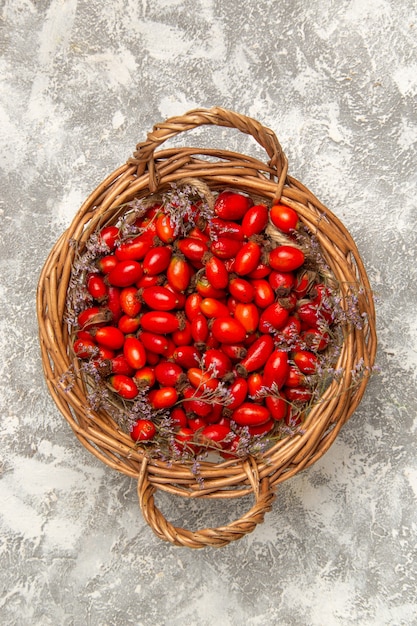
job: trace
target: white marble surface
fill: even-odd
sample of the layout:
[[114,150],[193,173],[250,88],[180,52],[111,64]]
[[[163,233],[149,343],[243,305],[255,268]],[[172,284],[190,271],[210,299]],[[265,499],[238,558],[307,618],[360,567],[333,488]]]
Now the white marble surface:
[[[417,339],[416,296],[417,8],[414,0],[240,0],[2,0],[1,7],[0,164],[1,168],[0,291],[1,304],[0,337],[1,469],[0,492],[0,623],[6,626],[175,626],[186,623],[198,626],[282,625],[286,626],[417,625],[417,519],[416,390]],[[90,455],[77,441],[50,398],[42,377],[35,313],[35,292],[39,271],[53,243],[69,223],[84,198],[109,173],[125,161],[153,123],[196,106],[224,106],[252,116],[275,130],[288,156],[291,174],[303,182],[345,222],[357,241],[377,297],[380,375],[371,381],[363,402],[323,460],[281,486],[273,510],[254,533],[223,549],[186,550],[163,543],[148,529],[139,512],[134,481],[118,474]],[[230,521],[244,512],[248,502],[185,504],[164,496],[157,500],[171,521],[195,527]],[[242,153],[255,148],[239,136],[221,135]],[[205,130],[198,139],[218,140]]]

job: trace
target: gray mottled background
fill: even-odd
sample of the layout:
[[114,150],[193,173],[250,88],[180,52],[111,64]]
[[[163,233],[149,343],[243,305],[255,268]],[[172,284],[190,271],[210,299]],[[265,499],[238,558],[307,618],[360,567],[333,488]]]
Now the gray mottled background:
[[[417,143],[417,8],[414,0],[140,0],[1,0],[0,114],[1,216],[0,243],[0,400],[1,404],[0,559],[0,623],[9,626],[178,626],[185,623],[200,626],[281,625],[286,626],[417,625],[417,457],[416,453],[417,267],[416,147]],[[290,160],[290,173],[303,182],[345,222],[357,241],[377,297],[380,375],[372,379],[362,404],[322,461],[280,486],[274,508],[254,533],[223,549],[186,550],[163,543],[154,536],[140,516],[134,481],[116,473],[89,454],[79,443],[49,397],[43,381],[37,337],[35,293],[39,272],[54,242],[71,221],[81,202],[104,177],[125,161],[155,122],[198,106],[221,105],[254,117],[274,130]],[[228,522],[241,515],[252,504],[241,500],[224,503],[183,503],[163,495],[157,500],[171,522],[192,527]],[[198,143],[258,153],[252,141],[230,131],[203,130]]]

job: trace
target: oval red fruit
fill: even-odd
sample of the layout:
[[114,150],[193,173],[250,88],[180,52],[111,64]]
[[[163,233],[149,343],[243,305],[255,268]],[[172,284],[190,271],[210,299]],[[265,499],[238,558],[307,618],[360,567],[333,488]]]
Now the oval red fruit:
[[248,394],[250,398],[256,401],[261,400],[260,394],[262,390],[263,386],[263,377],[261,373],[257,372],[254,372],[249,375],[247,379],[248,387]]
[[209,334],[209,330],[207,318],[200,311],[194,318],[191,323],[191,331],[192,339],[197,343],[204,343],[207,339]]
[[132,317],[126,315],[122,315],[118,322],[117,327],[126,335],[135,333],[139,329],[140,325],[140,316]]
[[162,286],[151,286],[142,290],[142,299],[149,308],[161,311],[170,311],[176,308],[178,299],[174,292]]
[[289,315],[288,310],[283,307],[279,302],[276,302],[264,309],[260,316],[259,327],[259,331],[262,333],[267,333],[272,331],[270,330],[278,330],[282,328],[286,323],[288,319]]
[[253,426],[263,424],[269,420],[271,416],[269,410],[264,406],[257,404],[245,402],[233,411],[231,418],[234,422],[240,426]]
[[211,329],[214,337],[222,343],[229,344],[235,344],[243,341],[246,336],[246,329],[239,321],[231,317],[225,316],[215,319]]
[[214,209],[216,215],[222,219],[229,220],[238,220],[242,219],[250,207],[253,206],[253,201],[249,196],[232,191],[226,190],[219,194],[215,202]]
[[201,352],[191,345],[185,345],[183,346],[177,346],[172,356],[175,362],[179,364],[183,368],[187,369],[198,366],[201,358]]
[[277,421],[282,419],[286,417],[288,413],[289,406],[287,401],[284,397],[272,395],[265,398],[265,403],[270,412],[273,419]]
[[259,234],[264,231],[268,223],[268,210],[266,206],[267,205],[259,204],[251,207],[245,214],[242,221],[242,229],[246,237],[250,237],[256,234]]
[[270,388],[275,385],[278,390],[284,385],[288,372],[288,353],[284,351],[274,350],[266,362],[264,369],[264,386]]
[[184,292],[188,287],[192,278],[193,272],[189,264],[182,256],[174,255],[169,263],[166,274],[169,285],[172,287],[174,291],[180,292]]
[[236,255],[242,247],[242,242],[238,240],[230,238],[231,237],[222,236],[217,239],[213,241],[210,247],[210,251],[217,257],[224,260],[230,259],[237,256]]
[[268,258],[268,262],[272,269],[285,272],[291,272],[302,266],[305,260],[305,256],[301,249],[287,245],[277,246],[277,247],[270,251]]
[[234,318],[242,324],[248,334],[252,334],[257,330],[259,322],[259,313],[258,309],[254,303],[237,303],[234,313]]
[[116,248],[115,253],[118,260],[140,260],[144,258],[147,252],[151,249],[153,242],[152,238],[147,234],[143,234],[133,238],[122,242],[118,248]]
[[113,254],[109,254],[111,255],[106,255],[97,260],[96,263],[97,268],[104,274],[108,274],[115,268],[118,263],[118,258]]
[[108,292],[108,288],[104,280],[102,275],[98,274],[92,274],[88,277],[87,284],[87,289],[90,294],[95,300],[102,301],[106,297]]
[[264,279],[256,279],[251,281],[253,286],[254,294],[254,302],[259,309],[264,309],[274,303],[275,299],[275,294],[273,289],[268,281]]
[[154,354],[168,356],[169,347],[170,345],[168,339],[163,335],[151,332],[144,331],[139,334],[139,339],[143,344],[146,350]]
[[171,418],[173,423],[175,427],[186,427],[187,425],[187,417],[185,411],[180,407],[174,407],[171,411]]
[[249,241],[240,248],[236,255],[235,259],[234,270],[238,275],[243,276],[249,274],[256,269],[260,260],[262,252],[261,246],[257,243],[253,241]]
[[112,373],[117,374],[123,374],[129,376],[133,376],[136,370],[127,362],[125,355],[121,353],[114,356],[110,361],[111,369]]
[[94,332],[94,337],[97,343],[113,350],[119,350],[123,346],[125,339],[124,334],[117,328],[113,326],[102,326],[104,327],[97,328]]
[[128,363],[136,370],[140,369],[144,367],[146,363],[146,351],[144,346],[142,342],[137,338],[132,336],[127,336],[124,342],[123,349],[123,353]]
[[227,306],[214,298],[208,297],[202,300],[200,304],[200,309],[203,314],[207,318],[211,319],[213,318],[224,317],[229,315],[229,310]]
[[169,361],[162,361],[155,366],[154,371],[156,379],[160,385],[167,387],[174,386],[177,384],[180,377],[183,373],[183,369],[177,364]]
[[228,286],[229,280],[229,274],[223,261],[219,258],[214,255],[207,261],[205,268],[207,278],[211,285],[217,289],[224,289]]
[[315,373],[318,365],[318,359],[317,355],[309,351],[305,350],[300,350],[292,354],[292,359],[300,371],[305,374],[311,374]]
[[148,388],[152,387],[155,383],[156,379],[153,367],[145,366],[135,372],[134,377],[136,384],[139,388]]
[[173,332],[180,329],[180,320],[176,315],[167,311],[151,311],[144,313],[141,317],[141,327],[146,331],[153,332],[159,334],[165,334]]
[[230,220],[223,220],[223,219],[214,217],[210,221],[208,228],[209,234],[210,232],[211,239],[216,240],[220,237],[223,236],[238,240],[243,241],[245,237],[241,225],[234,221]]
[[120,295],[121,291],[119,287],[113,286],[109,286],[106,307],[110,312],[112,321],[116,324],[122,315],[123,311],[120,301]]
[[148,395],[149,402],[153,408],[158,409],[163,409],[172,407],[176,403],[178,399],[178,393],[174,387],[162,387],[159,389],[155,389],[150,391]]
[[172,249],[168,246],[157,246],[150,249],[146,254],[142,262],[142,266],[144,274],[154,276],[163,273],[168,268],[172,255]]
[[195,238],[190,237],[186,237],[179,240],[177,245],[181,253],[188,259],[193,262],[201,262],[204,255],[208,250],[208,248],[205,242]]
[[172,243],[174,240],[176,235],[175,231],[175,227],[172,223],[169,215],[161,213],[156,220],[156,232],[161,241],[165,243]]
[[200,305],[203,298],[200,294],[196,293],[192,293],[187,297],[185,302],[184,309],[186,315],[189,321],[192,322],[194,318],[197,314],[201,312]]
[[[245,279],[240,277],[235,277],[230,280],[229,285],[229,292],[233,298],[241,302],[248,303],[254,299],[255,293],[254,284]],[[274,297],[272,301],[273,303]]]
[[274,342],[271,335],[261,335],[248,349],[246,356],[241,360],[240,366],[245,368],[246,372],[253,372],[263,367],[266,362],[274,350]]
[[232,364],[231,360],[222,350],[214,349],[209,349],[204,353],[202,361],[205,369],[210,372],[213,376],[217,378],[221,378],[232,370]]
[[199,437],[199,441],[203,443],[205,442],[210,443],[210,442],[221,443],[226,439],[231,432],[230,427],[226,425],[216,424],[211,424],[204,427],[201,431]]
[[301,341],[304,342],[307,347],[308,348],[317,352],[324,350],[328,346],[330,339],[329,333],[320,330],[316,328],[308,328],[302,332],[300,336]]
[[151,439],[155,436],[156,432],[156,427],[154,423],[150,420],[144,419],[140,419],[134,424],[130,434],[132,439],[135,441],[147,441]]
[[115,374],[109,377],[109,382],[113,388],[115,392],[125,399],[134,399],[138,393],[138,389],[134,381],[131,377],[121,374]]
[[119,229],[115,226],[106,226],[101,229],[99,235],[100,240],[105,243],[108,248],[112,251],[116,246],[119,236]]
[[122,289],[120,293],[120,305],[122,309],[125,314],[131,317],[135,317],[140,311],[142,307],[142,304],[138,296],[138,289],[134,286],[130,286]]
[[82,359],[88,359],[94,355],[98,352],[98,348],[92,338],[79,338],[74,342],[73,347],[74,351],[77,356]]
[[248,432],[251,437],[259,437],[265,435],[270,432],[271,432],[275,425],[274,419],[270,419],[262,424],[252,425],[254,426],[248,426]]
[[279,229],[283,232],[289,234],[297,229],[298,223],[298,216],[297,212],[293,209],[289,207],[279,203],[272,205],[270,212],[270,218],[272,223]]
[[123,260],[118,262],[116,266],[112,269],[108,275],[108,280],[111,285],[118,287],[125,287],[133,284],[142,276],[142,266],[136,261],[132,260]]
[[294,402],[299,403],[306,403],[310,401],[312,397],[312,391],[305,387],[298,386],[298,387],[289,388],[285,387],[285,396],[289,402],[294,403]]
[[248,385],[246,380],[242,377],[237,377],[233,383],[229,386],[230,400],[231,400],[227,406],[227,409],[233,410],[239,407],[244,401],[247,395],[248,391]]
[[104,325],[110,321],[111,317],[111,312],[103,308],[97,306],[93,306],[86,309],[79,314],[77,318],[77,322],[80,329],[86,330],[95,327]]
[[323,330],[329,325],[332,319],[332,312],[310,302],[303,302],[297,309],[297,315],[302,322],[310,327]]
[[192,329],[190,322],[187,320],[183,320],[184,327],[178,330],[173,332],[171,336],[173,341],[176,346],[192,343],[193,335],[192,337],[191,327]]
[[291,272],[274,270],[269,274],[268,279],[269,283],[273,289],[279,297],[286,296],[289,294],[295,283],[295,275]]

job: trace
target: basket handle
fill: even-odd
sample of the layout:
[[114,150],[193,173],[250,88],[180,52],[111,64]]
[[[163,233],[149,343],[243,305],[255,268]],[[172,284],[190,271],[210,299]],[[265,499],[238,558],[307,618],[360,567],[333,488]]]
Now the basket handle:
[[152,192],[156,191],[158,184],[154,152],[162,143],[178,134],[195,128],[202,125],[211,125],[234,128],[243,133],[251,135],[266,151],[270,159],[268,165],[276,170],[280,189],[283,187],[287,174],[288,162],[275,134],[271,129],[265,127],[254,119],[220,107],[215,107],[210,109],[198,108],[190,111],[181,116],[172,117],[163,122],[154,125],[153,130],[148,133],[146,140],[138,144],[132,158],[127,163],[136,164],[138,176],[142,175],[147,167],[149,172],[149,188]]
[[137,488],[140,506],[144,518],[153,531],[159,538],[175,545],[188,547],[196,549],[207,547],[222,547],[252,532],[258,524],[263,522],[265,514],[271,509],[272,501],[275,496],[274,492],[271,488],[267,477],[260,480],[255,466],[248,462],[244,462],[244,468],[254,489],[255,503],[253,507],[239,519],[225,526],[214,528],[206,528],[201,530],[193,531],[173,526],[164,516],[160,510],[156,507],[153,496],[157,489],[148,479],[147,460],[143,460]]

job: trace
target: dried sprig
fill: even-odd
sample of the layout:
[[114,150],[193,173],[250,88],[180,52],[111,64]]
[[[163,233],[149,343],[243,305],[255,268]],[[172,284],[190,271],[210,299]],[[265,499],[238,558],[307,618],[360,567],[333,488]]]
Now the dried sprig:
[[197,226],[201,221],[210,222],[213,218],[214,214],[213,210],[214,202],[210,191],[207,186],[197,181],[184,181],[180,184],[171,184],[171,188],[164,195],[162,205],[164,210],[169,216],[174,229],[174,236],[185,236],[193,227]]

